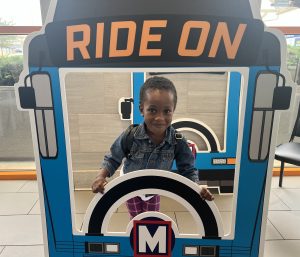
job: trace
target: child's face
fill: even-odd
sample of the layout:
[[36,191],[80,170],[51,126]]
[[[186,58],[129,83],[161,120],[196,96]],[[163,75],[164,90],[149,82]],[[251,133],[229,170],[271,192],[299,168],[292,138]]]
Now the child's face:
[[147,125],[147,131],[155,135],[162,135],[171,124],[174,111],[174,96],[171,91],[163,90],[147,90],[146,95],[145,102],[140,105],[140,109],[141,113],[144,117],[145,124]]

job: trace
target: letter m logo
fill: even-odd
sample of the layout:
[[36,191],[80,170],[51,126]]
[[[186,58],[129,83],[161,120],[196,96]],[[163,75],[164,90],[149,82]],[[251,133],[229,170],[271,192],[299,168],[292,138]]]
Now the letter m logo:
[[134,257],[158,257],[156,256],[165,257],[171,257],[171,250],[172,230],[170,221],[161,221],[145,220],[140,221],[134,221],[134,228],[133,234],[134,238],[133,242],[134,246]]

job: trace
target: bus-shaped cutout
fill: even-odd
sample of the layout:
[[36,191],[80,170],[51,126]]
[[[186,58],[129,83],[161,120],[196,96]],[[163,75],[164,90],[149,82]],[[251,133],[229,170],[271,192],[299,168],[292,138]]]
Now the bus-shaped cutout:
[[[186,235],[179,232],[176,224],[167,214],[147,213],[137,216],[137,220],[143,220],[145,226],[156,224],[156,230],[162,224],[167,227],[158,231],[171,231],[170,241],[165,240],[166,246],[163,251],[169,250],[174,253],[174,247],[182,249],[182,256],[193,254],[202,255],[206,253],[210,256],[218,256],[223,250],[222,246],[225,239],[225,245],[242,236],[243,230],[236,225],[241,221],[241,215],[252,221],[254,228],[260,226],[260,221],[256,219],[256,212],[249,212],[245,214],[241,203],[237,204],[237,193],[240,185],[246,178],[242,176],[241,182],[241,166],[244,173],[254,164],[257,170],[267,170],[271,128],[266,126],[267,122],[258,122],[254,111],[275,111],[274,96],[279,80],[277,75],[267,71],[255,73],[254,83],[251,88],[247,74],[248,69],[236,68],[226,72],[238,74],[239,82],[238,90],[239,94],[239,126],[249,120],[246,131],[259,127],[263,136],[254,138],[252,131],[249,136],[251,144],[258,145],[261,149],[265,149],[265,159],[258,158],[254,159],[248,158],[250,152],[255,152],[248,143],[247,151],[242,152],[242,135],[238,134],[236,140],[237,150],[235,154],[237,161],[235,168],[234,192],[231,203],[232,211],[230,228],[226,233],[223,229],[221,216],[216,205],[196,198],[198,188],[196,189],[194,184],[178,175],[163,171],[153,175],[148,170],[135,172],[113,180],[108,185],[106,193],[102,195],[98,194],[92,201],[88,208],[83,223],[82,230],[76,229],[75,208],[73,188],[73,174],[76,145],[72,144],[72,133],[70,125],[74,119],[74,109],[78,104],[72,107],[72,99],[77,99],[71,96],[68,101],[68,90],[67,81],[72,81],[72,69],[61,69],[59,74],[61,89],[60,93],[51,91],[52,100],[45,108],[51,107],[57,98],[62,101],[62,116],[56,115],[55,122],[56,128],[63,125],[64,133],[56,133],[55,141],[61,150],[56,152],[62,154],[66,150],[68,176],[70,184],[70,199],[64,199],[70,203],[70,215],[60,215],[61,211],[57,211],[62,207],[54,201],[49,200],[53,193],[51,188],[55,187],[56,191],[65,190],[59,187],[60,182],[50,175],[47,162],[52,162],[61,167],[65,160],[43,154],[44,144],[40,143],[42,138],[38,136],[43,174],[44,188],[50,188],[45,201],[47,213],[55,211],[56,213],[49,222],[71,218],[72,233],[79,241],[84,242],[84,249],[87,254],[93,254],[97,252],[109,253],[113,252],[122,256],[128,256],[134,251],[143,251],[143,247],[139,248],[136,244],[153,244],[157,245],[161,242],[152,234],[148,241],[134,242],[134,233],[145,232],[142,225],[137,225],[134,219],[129,222],[124,233],[109,232],[108,226],[114,210],[118,208],[122,202],[136,194],[143,193],[156,193],[177,200],[185,206],[195,221],[197,231],[193,234]],[[53,87],[50,78],[51,74],[37,72],[32,75],[32,86],[35,90],[41,84]],[[254,109],[262,107],[258,105],[262,88],[266,84],[272,84],[266,93],[270,96],[269,105],[265,107],[269,110]],[[43,95],[34,90],[35,97],[28,97],[35,100],[35,104],[24,104],[26,98],[20,92],[20,101],[22,106],[36,106],[34,112],[39,111],[39,102]],[[48,237],[52,233],[67,234],[69,224],[67,221],[57,232],[51,224],[52,229],[48,229]],[[261,172],[260,176],[252,174],[248,180],[257,181],[257,185],[264,186],[264,179],[265,173]],[[202,242],[192,245],[185,243],[188,238],[202,238]],[[257,206],[257,195],[247,204]],[[127,76],[131,82],[131,74],[120,72],[121,76]],[[96,69],[86,73],[94,75],[100,71]],[[196,73],[205,72],[211,72],[206,69],[197,69]],[[127,181],[137,180],[135,188]],[[44,126],[45,135],[44,142],[48,136],[46,126]],[[40,123],[39,118],[35,114],[36,124]],[[62,140],[61,134],[66,135],[66,140]],[[238,165],[243,162],[247,162],[244,166]],[[85,87],[84,92],[91,92]],[[246,115],[250,108],[251,115]],[[109,77],[112,74],[105,70]],[[74,83],[70,89],[74,91]],[[105,72],[100,70],[102,77]],[[289,103],[289,96],[285,100]],[[99,103],[99,98],[94,101]],[[175,188],[174,183],[179,183]],[[224,73],[224,70],[216,70]],[[112,82],[108,86],[112,88]],[[265,140],[266,134],[269,140]],[[127,191],[121,190],[127,187]],[[252,228],[252,234],[256,230]],[[157,248],[151,248],[154,252]],[[118,103],[118,98],[114,101]],[[191,194],[196,196],[191,198]],[[137,229],[143,229],[138,232]]]

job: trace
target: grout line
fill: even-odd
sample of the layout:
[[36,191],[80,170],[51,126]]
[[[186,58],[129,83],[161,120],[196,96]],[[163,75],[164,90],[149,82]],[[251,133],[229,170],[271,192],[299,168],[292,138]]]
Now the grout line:
[[0,252],[0,256],[4,251],[4,250],[6,247],[6,245],[4,245],[2,250]]
[[278,229],[277,228],[271,221],[268,217],[267,219],[271,225],[272,225],[282,238],[281,240],[285,240],[285,239]]
[[292,210],[292,209],[289,205],[285,203],[281,197],[275,193],[279,200],[286,206],[287,206],[287,209],[288,207],[291,212]]
[[268,240],[265,240],[265,242],[276,241],[299,241],[299,245],[300,243],[300,239],[272,239]]
[[[75,210],[75,215],[78,215],[76,214],[81,215],[83,215],[87,212],[76,212]],[[117,213],[119,212],[114,212]]]
[[26,214],[29,215],[32,210],[39,200],[38,198],[36,201],[30,209],[28,213]]
[[[274,196],[276,196],[282,204],[288,208],[288,210],[281,210],[284,211],[291,211],[292,210],[279,196],[275,193],[277,192],[273,192]],[[268,211],[272,211],[274,210],[270,210],[268,205]],[[270,205],[270,202],[269,203]]]
[[41,214],[28,214],[30,215],[26,214],[0,214],[0,217],[11,217],[26,216],[41,216]]
[[28,180],[26,181],[25,182],[17,191],[18,192],[20,192],[21,189],[25,187],[25,186],[29,181]]
[[179,234],[180,233],[178,221],[177,216],[175,211],[174,210],[175,221],[174,222],[176,223]]
[[1,192],[0,190],[0,194],[34,194],[39,195],[39,193],[37,192]]
[[270,212],[281,212],[279,211],[283,212],[287,212],[296,211],[300,211],[300,210],[294,210],[288,209],[290,210],[267,210]]
[[4,245],[4,247],[20,247],[35,246],[44,246],[44,244],[29,244],[23,245],[19,244],[17,245]]

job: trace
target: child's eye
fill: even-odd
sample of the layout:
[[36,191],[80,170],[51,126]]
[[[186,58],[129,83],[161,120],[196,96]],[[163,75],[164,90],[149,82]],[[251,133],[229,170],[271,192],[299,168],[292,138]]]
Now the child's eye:
[[169,114],[173,111],[169,109],[165,110],[164,111],[165,114]]
[[156,109],[152,108],[149,108],[148,111],[153,114],[156,113]]

